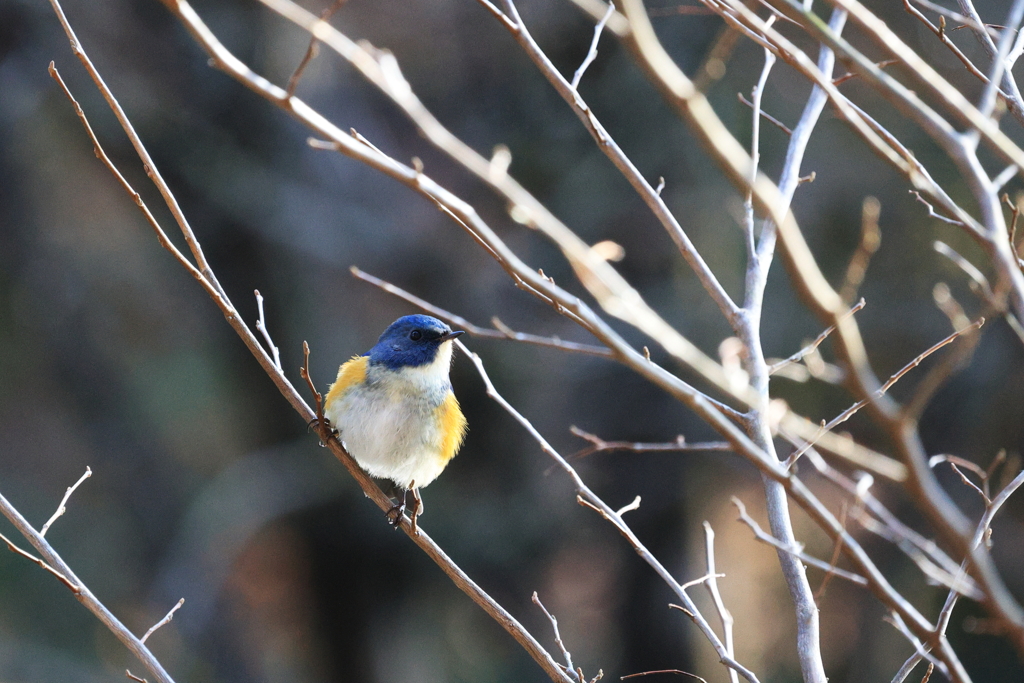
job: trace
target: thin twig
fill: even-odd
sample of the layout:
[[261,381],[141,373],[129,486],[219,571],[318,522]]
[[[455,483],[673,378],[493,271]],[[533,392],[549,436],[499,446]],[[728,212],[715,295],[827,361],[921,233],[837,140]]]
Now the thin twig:
[[[705,549],[708,580],[705,584],[710,594],[723,626],[723,639],[726,650],[730,655],[734,655],[733,627],[734,620],[730,612],[725,605],[718,587],[714,543],[715,534],[709,522],[703,521],[703,527],[705,534]],[[738,683],[738,677],[735,670],[729,669],[730,683]]]
[[[858,74],[854,72],[849,72],[833,80],[833,85],[839,85],[858,76]],[[875,64],[877,68],[882,69],[895,64],[899,64],[899,60],[893,59],[888,60],[884,60]]]
[[0,538],[7,546],[8,550],[29,560],[48,572],[60,581],[74,593],[78,594],[81,590],[80,586],[76,585],[73,581],[41,559],[21,549],[5,536],[0,533]]
[[557,619],[542,603],[536,591],[534,591],[531,598],[533,603],[539,607],[551,623],[554,634],[555,643],[562,653],[566,663],[566,671],[575,676],[575,668],[573,664],[571,655],[565,646],[560,634]]
[[66,512],[66,504],[73,493],[84,481],[92,475],[91,469],[87,465],[86,470],[76,483],[67,489],[57,509],[50,518],[43,526],[40,530],[40,536],[44,536],[54,522]]
[[282,371],[279,348],[273,342],[265,322],[264,299],[259,290],[254,290],[254,294],[256,298],[258,307],[258,318],[255,326],[258,331],[260,331],[272,353],[275,366]]
[[10,521],[23,537],[31,543],[45,560],[32,557],[20,550],[16,550],[12,543],[4,537],[0,537],[11,549],[28,558],[52,574],[70,589],[75,598],[100,620],[143,664],[159,683],[174,683],[171,677],[152,653],[130,630],[113,615],[110,611],[79,579],[44,537],[39,534],[4,496],[0,493],[0,512]]
[[[816,350],[836,328],[837,323],[829,326],[822,332],[809,344],[796,353],[787,358],[772,364],[768,368],[769,374],[773,374],[789,364],[798,362]],[[865,301],[862,297],[859,302],[848,310],[844,317],[852,315],[861,310],[865,305]]]
[[619,680],[624,680],[632,678],[656,674],[671,674],[687,676],[695,679],[704,683],[708,683],[705,679],[695,674],[677,669],[666,669],[662,670],[656,670],[636,673],[622,676]]
[[[820,428],[820,433],[829,432],[838,425],[846,421],[874,399],[884,396],[891,387],[912,369],[918,366],[929,356],[943,347],[951,343],[961,336],[979,329],[985,322],[985,318],[980,318],[967,327],[956,331],[923,352],[891,376],[880,388],[876,390],[871,398],[860,400],[827,423],[823,423]],[[820,437],[819,433],[804,446],[796,450],[786,461],[785,466],[790,469],[814,442]]]
[[827,563],[803,552],[802,548],[789,545],[764,532],[758,524],[747,514],[745,506],[739,498],[731,497],[732,502],[737,508],[740,515],[739,519],[751,529],[757,540],[776,548],[804,562],[809,565],[813,566],[862,586],[867,586],[869,582],[865,577],[839,568],[832,564]]
[[969,261],[945,243],[937,240],[932,244],[935,251],[945,256],[956,264],[972,281],[972,286],[976,286],[987,301],[994,302],[995,296],[988,279],[982,274],[980,270]]
[[949,217],[936,212],[933,205],[924,199],[918,191],[914,190],[910,190],[909,193],[914,195],[917,201],[924,205],[928,210],[928,216],[938,219],[948,224],[954,225],[962,227],[966,227],[965,223],[961,220]]
[[[961,593],[977,599],[982,595],[974,581],[968,576],[959,576],[959,565],[951,558],[933,541],[926,538],[902,522],[879,501],[869,490],[872,478],[865,473],[857,482],[851,479],[838,470],[827,464],[814,448],[809,448],[806,456],[818,472],[854,497],[855,501],[853,518],[865,529],[891,542],[911,559],[929,579],[938,584],[957,589]],[[800,444],[784,432],[779,434],[796,445]]]
[[840,290],[840,297],[847,302],[852,302],[855,297],[864,279],[870,260],[879,247],[881,240],[881,233],[879,228],[880,202],[874,197],[866,197],[862,203],[861,222],[861,239],[857,249],[847,268],[843,286]]
[[571,85],[572,90],[576,90],[586,70],[596,57],[598,43],[602,32],[609,19],[617,11],[613,2],[609,2],[607,10],[602,18],[595,27],[592,41],[587,54],[584,60],[575,72]]
[[998,33],[979,23],[963,15],[928,0],[904,0],[911,1],[923,7],[955,21],[964,26],[978,30],[987,32],[996,37]]
[[[317,54],[317,48],[318,42],[315,36],[312,36],[305,54],[303,58],[290,78],[286,87],[286,98],[289,99],[293,96],[306,67]],[[320,21],[327,22],[334,13],[344,4],[346,0],[336,0],[333,4],[322,12],[320,16]]]
[[[514,3],[509,0],[504,0],[505,10],[513,25],[507,28],[548,81],[571,108],[587,129],[603,153],[612,161],[659,220],[672,238],[683,256],[698,275],[699,280],[731,324],[735,324],[739,319],[739,309],[694,246],[666,204],[617,144],[576,90],[561,75],[535,41],[519,15]],[[626,320],[650,333],[652,329],[634,315],[629,315]],[[609,313],[621,318],[625,312],[606,307]]]
[[579,437],[589,441],[592,445],[569,456],[570,460],[580,459],[597,452],[620,450],[626,450],[636,452],[672,452],[695,451],[733,451],[733,446],[727,442],[702,442],[688,443],[682,435],[677,436],[675,441],[663,443],[653,443],[618,441],[606,441],[575,426],[570,426],[570,432]]
[[1017,231],[1018,221],[1021,211],[1020,207],[1016,202],[1012,202],[1008,194],[1004,194],[1001,199],[1011,211],[1011,220],[1008,229],[1009,233],[1010,245],[1015,256],[1019,257],[1019,250],[1017,246]]
[[171,621],[175,612],[183,606],[185,599],[181,598],[170,610],[165,616],[165,617],[155,624],[141,637],[140,642],[145,643],[150,636],[157,630]]
[[[774,125],[787,135],[792,135],[792,130],[776,118],[761,110],[760,113],[761,117]],[[754,108],[754,104],[744,96],[742,92],[736,94],[739,101],[752,109]]]
[[688,614],[714,648],[723,664],[735,670],[750,683],[758,683],[758,679],[754,673],[737,662],[727,651],[717,635],[700,613],[690,597],[666,568],[643,544],[620,515],[589,489],[577,472],[540,433],[533,424],[513,407],[496,389],[487,372],[479,355],[468,350],[458,339],[454,343],[472,361],[485,385],[487,395],[500,405],[505,411],[525,429],[547,455],[570,477],[577,492],[577,502],[599,514],[616,528],[644,561],[657,573],[683,603]]
[[[942,454],[933,456],[928,461],[929,467],[933,468],[942,463],[948,463],[964,484],[978,493],[985,503],[986,507],[991,504],[989,492],[988,474],[985,469],[970,461],[953,455]],[[977,475],[982,481],[981,487],[975,484],[964,475],[962,469],[966,469]]]
[[464,330],[473,336],[496,339],[505,339],[581,353],[609,358],[613,357],[612,351],[606,347],[562,340],[556,337],[547,337],[526,333],[513,331],[496,318],[492,319],[495,329],[478,326],[458,315],[441,308],[394,285],[352,266],[350,271],[354,277],[369,283],[418,307],[430,314]]
[[[899,615],[892,613],[883,618],[883,620],[893,625],[915,648],[915,655],[910,658],[927,659],[931,664],[937,664],[942,672],[948,676],[949,672],[944,664],[938,661],[931,651],[930,646],[922,642],[916,635],[912,633]],[[908,674],[913,667],[907,670]]]

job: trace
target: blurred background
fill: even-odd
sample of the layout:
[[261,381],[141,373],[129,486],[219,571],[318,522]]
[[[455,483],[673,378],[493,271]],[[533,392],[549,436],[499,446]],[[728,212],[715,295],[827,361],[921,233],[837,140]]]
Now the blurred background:
[[[148,643],[177,681],[542,681],[546,677],[508,635],[480,611],[372,505],[286,403],[196,283],[162,249],[132,203],[97,159],[74,111],[45,70],[54,59],[109,154],[173,235],[173,223],[119,127],[74,56],[48,2],[0,0],[0,490],[37,528],[51,515],[68,485],[93,468],[48,537],[85,583],[136,633],[142,634],[183,596],[186,604]],[[251,325],[256,317],[255,288],[265,296],[267,321],[293,383],[308,339],[314,380],[325,389],[342,361],[369,348],[390,321],[416,309],[349,275],[356,265],[481,325],[496,316],[514,329],[582,341],[587,336],[523,292],[461,230],[420,196],[351,160],[306,146],[309,131],[219,72],[157,0],[67,2],[68,18],[175,192],[225,289]],[[534,590],[558,619],[564,642],[588,676],[680,668],[720,682],[727,676],[690,620],[667,606],[673,594],[606,523],[577,504],[570,482],[489,398],[469,361],[456,358],[452,381],[471,425],[465,448],[426,494],[423,525],[453,559],[554,651],[550,625],[529,599]],[[730,331],[659,225],[506,32],[472,0],[350,0],[332,20],[347,35],[393,51],[415,91],[446,126],[484,155],[500,143],[512,150],[511,173],[589,243],[611,238],[625,248],[619,269],[669,321],[712,356]],[[715,526],[723,597],[737,619],[738,659],[768,682],[798,681],[791,604],[774,555],[737,522],[729,498],[736,495],[763,521],[761,482],[754,468],[730,453],[600,453],[577,462],[583,478],[614,507],[643,497],[628,521],[681,582],[704,574],[702,520]],[[861,292],[868,304],[858,316],[877,372],[886,377],[951,331],[931,299],[935,283],[946,282],[973,318],[981,308],[960,271],[931,249],[943,238],[985,270],[979,250],[954,228],[927,218],[902,181],[826,110],[803,166],[817,178],[797,191],[796,214],[826,274],[838,284],[860,238],[861,202],[878,197],[882,242]],[[745,258],[739,222],[742,202],[612,37],[606,34],[580,91],[646,178],[664,177],[668,204],[730,292],[739,297]],[[612,362],[519,344],[469,338],[499,389],[565,455],[585,447],[570,425],[612,440],[714,440],[715,435],[681,405]],[[0,552],[0,682],[98,681],[145,673],[124,648],[50,576],[12,553]],[[344,129],[353,128],[398,160],[423,159],[426,173],[473,205],[523,259],[583,296],[556,248],[509,218],[504,203],[423,141],[400,112],[326,48],[309,67],[296,93]],[[946,384],[921,422],[929,453],[953,453],[986,466],[1001,448],[1017,459],[1024,437],[1024,350],[1004,322],[990,321],[972,365]],[[835,578],[820,597],[826,667],[833,681],[887,681],[912,651],[868,593]],[[231,50],[259,73],[283,86],[306,51],[308,36],[251,0],[197,0],[196,10]],[[522,15],[558,68],[571,75],[586,54],[594,24],[567,2],[522,1]],[[1004,640],[986,632],[976,606],[962,601],[948,632],[976,681],[1021,681],[1024,667]],[[779,266],[770,283],[763,339],[768,355],[786,357],[820,332]],[[696,71],[724,24],[659,0],[649,3],[664,43],[688,73]],[[750,113],[735,97],[751,90],[762,64],[761,49],[741,40],[709,97],[741,141],[749,141]],[[932,143],[853,80],[842,87],[898,134],[962,202],[969,196]],[[864,543],[896,586],[932,619],[946,597],[891,546],[865,536]],[[1011,500],[995,527],[995,557],[1013,591],[1024,597],[1024,497]],[[874,8],[969,96],[979,91],[960,65],[896,3],[874,3]],[[833,418],[853,401],[840,387],[778,379],[772,390],[814,421]],[[809,87],[782,63],[767,84],[765,111],[793,125]],[[788,142],[783,132],[763,126],[763,167],[776,176]],[[916,529],[931,533],[894,485],[875,492]],[[832,556],[827,540],[796,512],[797,535],[820,557]],[[848,425],[858,439],[885,452],[888,444],[864,416]],[[952,477],[942,479],[964,510],[977,517],[981,504]],[[842,497],[807,473],[814,487],[837,513]],[[983,18],[999,22],[1005,2],[978,2]],[[893,391],[905,398],[922,375],[917,370]],[[651,342],[612,322],[637,347]],[[981,54],[969,37],[956,39],[976,58]],[[27,547],[4,519],[0,531]]]

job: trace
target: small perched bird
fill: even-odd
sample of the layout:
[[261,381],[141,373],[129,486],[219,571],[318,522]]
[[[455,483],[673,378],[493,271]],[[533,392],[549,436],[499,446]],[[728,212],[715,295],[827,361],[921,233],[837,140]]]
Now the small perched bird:
[[463,333],[452,329],[442,321],[426,315],[410,315],[398,319],[388,327],[369,351],[344,363],[324,402],[324,415],[339,432],[346,449],[361,467],[372,476],[389,479],[402,489],[400,502],[388,512],[388,518],[396,527],[405,509],[406,494],[412,490],[416,506],[412,513],[414,529],[422,505],[416,489],[425,487],[437,477],[460,448],[467,428],[466,420],[452,391],[449,375],[452,358],[452,340]]

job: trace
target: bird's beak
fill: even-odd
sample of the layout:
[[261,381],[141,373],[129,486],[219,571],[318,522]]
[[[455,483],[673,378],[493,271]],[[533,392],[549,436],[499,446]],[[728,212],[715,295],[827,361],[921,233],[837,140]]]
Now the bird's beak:
[[461,330],[456,330],[442,335],[439,339],[441,343],[451,340],[459,336],[464,334],[465,332]]

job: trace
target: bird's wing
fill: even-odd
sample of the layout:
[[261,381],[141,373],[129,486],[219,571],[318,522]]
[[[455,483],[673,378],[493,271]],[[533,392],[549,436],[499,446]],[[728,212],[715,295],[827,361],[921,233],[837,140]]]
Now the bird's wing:
[[449,391],[443,402],[438,408],[438,416],[443,436],[440,449],[440,455],[443,461],[447,462],[456,454],[462,443],[467,430],[467,422],[453,393]]
[[352,386],[364,383],[369,361],[369,356],[356,356],[340,366],[336,381],[330,388],[324,403],[325,408],[335,400],[341,398]]

